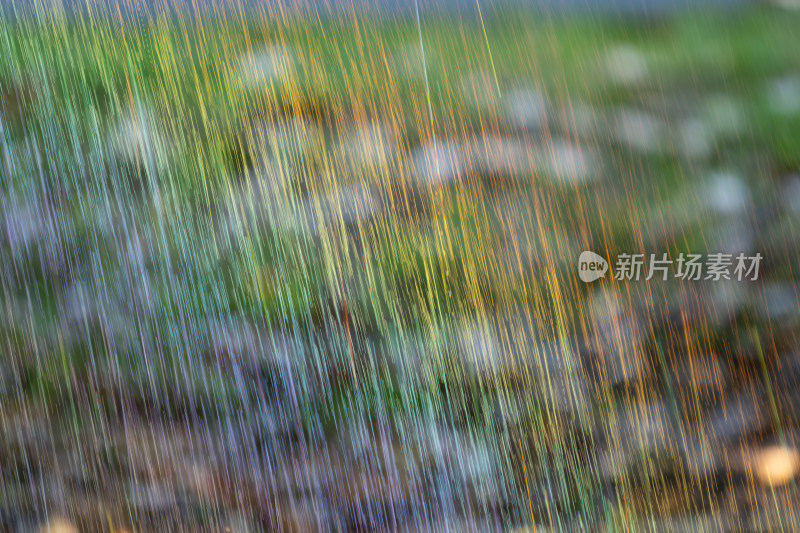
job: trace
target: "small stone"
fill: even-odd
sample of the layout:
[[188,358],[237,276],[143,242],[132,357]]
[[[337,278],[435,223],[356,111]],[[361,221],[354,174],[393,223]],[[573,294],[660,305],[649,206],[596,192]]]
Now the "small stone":
[[714,282],[710,282],[704,295],[708,304],[708,308],[705,319],[710,323],[721,325],[729,323],[735,319],[748,303],[749,294],[747,286],[736,280],[735,276],[732,276],[730,280],[721,280]]
[[505,364],[501,347],[498,345],[491,327],[476,320],[461,324],[456,333],[456,342],[464,365],[471,373],[491,375],[492,369]]
[[687,355],[677,359],[671,365],[674,383],[678,388],[696,391],[701,394],[720,393],[726,388],[730,380],[730,371],[723,361],[714,355]]
[[639,83],[646,79],[647,75],[647,65],[643,56],[639,50],[632,46],[628,45],[616,45],[607,51],[604,61],[606,72],[611,79],[619,84],[630,85]]
[[252,324],[243,320],[228,319],[210,322],[207,326],[210,337],[210,355],[225,371],[229,371],[232,367],[241,366],[252,369],[256,364],[259,351],[261,345],[258,332]]
[[785,324],[797,319],[800,314],[800,308],[798,308],[798,295],[795,284],[790,283],[769,283],[764,285],[763,292],[763,298],[757,298],[762,316],[766,319],[772,321],[777,324]]
[[411,155],[415,176],[420,184],[443,185],[453,183],[465,174],[469,168],[469,160],[462,147],[454,143],[440,142],[435,145],[430,144],[419,147]]
[[128,495],[128,501],[132,508],[144,513],[155,515],[171,511],[178,502],[171,487],[152,484],[131,484]]
[[541,149],[541,163],[536,167],[544,172],[555,181],[563,184],[588,182],[598,178],[600,174],[596,171],[597,161],[593,154],[578,146],[564,141],[556,140]]
[[[20,254],[40,243],[44,243],[45,250],[50,250],[50,243],[57,243],[60,239],[59,215],[45,199],[35,198],[28,201],[22,198],[15,198],[7,199],[4,195],[0,200],[2,204],[2,209],[5,216],[0,220],[3,224],[0,228],[0,243],[7,243],[11,248],[13,254]],[[56,249],[52,252],[59,253]]]
[[243,86],[251,88],[259,88],[267,85],[271,82],[284,80],[293,74],[296,56],[293,50],[282,45],[267,45],[246,55],[240,57],[236,71],[236,75]]
[[163,168],[165,164],[166,141],[157,128],[157,120],[153,112],[142,105],[137,105],[129,116],[123,118],[112,131],[109,138],[109,143],[114,154],[130,164],[140,166],[147,171],[156,171]]
[[422,429],[419,435],[420,441],[420,452],[427,452],[427,456],[421,457],[425,469],[441,471],[451,470],[449,464],[456,468],[455,472],[449,471],[448,475],[457,476],[471,484],[477,484],[484,479],[490,479],[497,474],[497,466],[496,455],[492,452],[488,442],[460,430],[441,427],[429,426]]
[[792,116],[800,113],[800,75],[793,75],[786,77],[777,79],[770,82],[767,96],[769,105],[773,112],[780,115],[788,116]]
[[489,316],[465,320],[455,328],[453,341],[465,369],[475,375],[491,376],[495,373],[509,375],[519,371],[530,377],[546,379],[557,374],[567,373],[574,369],[570,364],[572,346],[563,346],[540,339],[525,321],[526,313],[511,311]]
[[783,200],[790,211],[796,215],[800,215],[800,175],[793,175],[787,179],[783,187]]
[[687,472],[696,478],[705,479],[711,481],[727,474],[730,469],[730,465],[726,463],[725,451],[711,445],[704,439],[700,438],[697,431],[693,428],[688,428],[684,433],[684,440],[681,447],[683,462]]
[[655,153],[662,149],[666,132],[666,127],[663,121],[645,112],[633,109],[622,109],[616,113],[616,121],[617,127],[616,136],[619,141],[630,147],[644,152]]
[[782,486],[794,479],[800,469],[800,453],[797,449],[777,445],[765,448],[759,451],[754,458],[754,468],[756,476],[762,484],[772,486]]
[[302,207],[302,211],[295,214],[295,218],[285,220],[286,228],[302,233],[310,233],[314,235],[319,235],[324,231],[338,230],[340,225],[350,228],[373,219],[381,214],[384,210],[384,204],[379,194],[371,186],[360,184],[356,184],[340,188],[333,192],[309,198]]
[[567,141],[557,140],[538,146],[528,146],[523,141],[513,138],[490,136],[473,141],[460,143],[452,142],[418,148],[412,156],[414,162],[415,176],[421,184],[443,185],[453,183],[462,177],[474,175],[483,176],[499,176],[516,179],[533,176],[537,172],[555,181],[562,183],[578,183],[592,180],[598,176],[596,159],[593,153]]
[[627,364],[633,363],[627,370],[622,369],[629,366],[620,358],[620,354],[631,354],[639,352],[639,347],[645,338],[645,327],[641,324],[638,314],[631,310],[631,304],[621,292],[614,290],[597,290],[592,295],[588,306],[592,327],[590,331],[590,352],[597,354],[604,354],[608,359],[617,358],[617,362],[608,361],[616,370],[609,369],[612,376],[620,377],[634,371],[633,377],[639,372],[645,370],[635,361],[641,356],[629,355],[632,359]]
[[321,146],[324,140],[321,127],[314,121],[296,116],[292,116],[273,121],[266,122],[262,121],[253,124],[248,128],[247,139],[254,162],[261,167],[271,168],[270,163],[276,160],[281,161],[271,166],[285,166],[297,163],[300,156],[311,154]]
[[299,338],[281,331],[271,331],[258,328],[247,320],[230,318],[226,320],[212,321],[208,323],[209,339],[209,358],[213,373],[217,364],[224,374],[231,374],[238,379],[248,379],[252,376],[257,376],[262,380],[267,380],[271,382],[268,393],[274,394],[276,387],[285,398],[292,394],[314,394],[319,384],[304,381],[311,376],[305,371],[310,365],[310,356],[304,343]]
[[347,225],[369,220],[379,215],[383,210],[383,204],[379,194],[370,187],[363,185],[355,185],[341,188],[324,198],[325,205],[331,220],[340,221]]
[[[743,252],[754,253],[754,247],[756,243],[756,238],[753,231],[753,225],[747,221],[744,217],[738,217],[733,220],[728,221],[724,224],[720,224],[715,227],[710,228],[706,234],[706,239],[710,250],[722,251],[732,254],[735,268],[735,259],[738,254]],[[732,269],[731,271],[732,279],[736,279]]]
[[745,209],[749,203],[750,195],[749,189],[745,181],[739,176],[735,174],[727,172],[717,172],[708,177],[706,188],[706,197],[710,207],[719,214],[735,214],[739,213]]
[[341,160],[350,161],[361,166],[383,166],[389,161],[396,151],[396,144],[394,136],[388,127],[377,124],[367,125],[344,133],[339,141],[338,148]]
[[116,300],[108,300],[101,295],[99,291],[90,284],[79,281],[65,288],[59,303],[59,325],[65,340],[77,343],[83,342],[83,334],[92,328],[98,328],[117,342],[122,343],[130,339],[131,332],[126,321],[128,314]]
[[680,148],[682,154],[689,158],[706,158],[712,153],[714,140],[712,133],[705,123],[699,119],[692,118],[684,120],[679,127],[679,137],[678,141]]
[[593,354],[593,363],[598,372],[593,383],[602,383],[613,387],[628,384],[635,384],[640,382],[652,371],[648,362],[639,349],[627,349],[616,351],[607,349]]
[[285,178],[283,174],[267,172],[250,175],[242,186],[228,192],[220,201],[220,214],[217,229],[220,243],[224,249],[234,243],[249,242],[250,236],[264,230],[291,227],[294,217],[290,203],[283,191],[285,184]]
[[487,176],[498,175],[512,177],[518,177],[530,173],[532,167],[528,159],[528,152],[524,144],[516,140],[498,137],[486,137],[474,142],[467,148],[472,162],[472,170]]
[[723,94],[718,94],[710,97],[706,100],[702,114],[706,123],[715,135],[731,138],[741,134],[746,124],[744,111],[741,105],[738,101],[727,95]]
[[623,408],[622,424],[620,428],[620,436],[624,439],[629,439],[627,443],[647,449],[659,449],[663,446],[669,446],[671,442],[671,436],[675,433],[668,405],[663,401],[653,401],[638,404],[627,408]]
[[599,457],[599,468],[602,476],[606,478],[615,478],[626,475],[626,471],[635,476],[641,476],[642,472],[637,470],[637,459],[653,453],[663,453],[667,455],[675,452],[674,445],[678,438],[668,405],[662,399],[616,406],[610,413],[596,419],[601,438],[608,443],[609,449]]
[[703,415],[706,434],[717,446],[737,441],[760,431],[768,425],[769,421],[763,403],[759,400],[741,394],[723,400],[721,406]]
[[505,109],[508,120],[519,127],[531,130],[536,130],[542,127],[545,123],[547,116],[547,105],[545,100],[541,93],[534,89],[517,89],[504,96]]
[[[296,400],[302,402],[327,393],[324,388],[336,371],[336,362],[330,359],[316,365],[312,354],[304,342],[297,336],[276,330],[263,338],[259,354],[258,366],[252,370],[265,387],[270,398],[277,394],[279,401]],[[279,433],[285,429],[280,427],[282,423],[269,420],[270,432]]]
[[[497,315],[488,316],[485,320],[476,318],[465,321],[455,328],[451,345],[458,356],[459,368],[466,378],[477,378],[483,381],[501,380],[510,385],[515,384],[529,390],[531,395],[557,412],[570,412],[583,411],[586,407],[589,396],[584,380],[579,371],[577,357],[577,348],[571,345],[552,342],[540,338],[525,322],[525,313],[504,312]],[[440,369],[430,369],[436,373]]]
[[781,8],[785,9],[789,11],[800,11],[800,0],[772,0],[772,3]]

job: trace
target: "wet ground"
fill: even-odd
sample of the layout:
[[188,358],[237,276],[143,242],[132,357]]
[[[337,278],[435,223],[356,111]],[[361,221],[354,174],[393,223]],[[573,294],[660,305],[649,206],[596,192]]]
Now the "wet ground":
[[[345,16],[313,20],[269,10],[239,16],[154,16],[137,25],[104,12],[80,19],[0,20],[0,186],[0,281],[0,531],[473,531],[790,531],[798,526],[796,473],[800,470],[800,310],[796,281],[800,250],[800,14],[785,7],[762,6],[743,11],[678,13],[643,20],[579,16],[553,19],[511,13],[413,19]],[[603,279],[584,285],[576,265],[582,250],[594,250],[612,261],[622,253],[763,255],[758,280]]]

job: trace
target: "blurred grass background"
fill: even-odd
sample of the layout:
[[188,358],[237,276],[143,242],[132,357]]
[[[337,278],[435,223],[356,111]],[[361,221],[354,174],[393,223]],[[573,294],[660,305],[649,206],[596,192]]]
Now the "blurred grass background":
[[[758,452],[776,441],[794,464],[797,297],[800,125],[800,13],[774,6],[755,5],[732,10],[705,9],[624,16],[571,12],[548,15],[510,8],[423,13],[421,18],[352,10],[326,15],[256,6],[178,13],[153,5],[136,19],[108,9],[16,16],[0,11],[0,137],[4,230],[2,240],[2,430],[0,522],[14,532],[61,515],[88,532],[124,523],[136,530],[213,530],[239,516],[241,530],[373,529],[406,523],[439,530],[450,520],[467,519],[465,527],[650,530],[665,516],[683,518],[665,529],[770,529],[797,523],[795,483],[763,482]],[[601,282],[584,286],[575,275],[576,256],[585,248],[602,254],[760,251],[765,257],[760,283]],[[192,440],[210,427],[219,432],[221,454],[201,488],[191,484],[186,454],[152,467],[153,450],[135,453],[147,441],[172,448],[177,437]],[[361,473],[369,480],[345,494],[341,486]],[[73,480],[99,494],[81,500]]]

